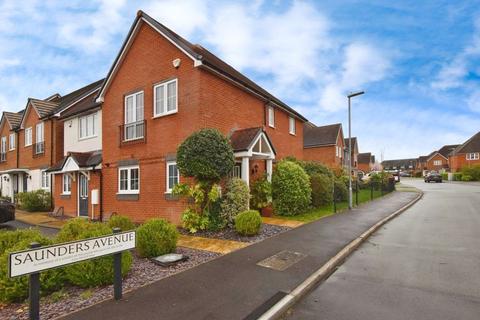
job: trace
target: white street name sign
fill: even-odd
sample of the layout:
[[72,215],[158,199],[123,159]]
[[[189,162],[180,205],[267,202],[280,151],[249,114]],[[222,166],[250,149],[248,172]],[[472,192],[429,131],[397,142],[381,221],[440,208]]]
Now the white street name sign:
[[9,273],[10,277],[14,277],[39,272],[45,270],[62,266],[123,251],[135,248],[135,231],[129,231],[101,237],[93,238],[71,242],[10,253],[9,258]]

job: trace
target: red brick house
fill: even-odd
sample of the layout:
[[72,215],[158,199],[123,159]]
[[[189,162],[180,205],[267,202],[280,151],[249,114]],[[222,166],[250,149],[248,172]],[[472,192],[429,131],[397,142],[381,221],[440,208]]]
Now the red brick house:
[[339,169],[343,168],[345,163],[344,156],[345,156],[344,151],[345,149],[343,132],[341,123],[317,127],[310,123],[309,123],[304,126],[303,143],[304,147],[303,156],[305,160],[320,162],[332,168]]
[[365,172],[363,173],[368,173],[372,171],[374,167],[375,163],[375,159],[373,155],[369,152],[367,153],[360,153],[357,155],[358,163],[358,170]]
[[148,218],[159,217],[178,223],[184,205],[171,195],[171,188],[181,180],[176,165],[176,150],[179,144],[192,133],[202,128],[216,128],[231,138],[237,160],[234,174],[248,182],[260,176],[265,172],[271,173],[273,161],[288,156],[303,158],[303,126],[305,118],[204,48],[191,43],[140,11],[98,94],[97,102],[102,104],[102,143],[103,149],[101,210],[105,217],[115,213],[129,216],[135,221],[142,221]]
[[433,171],[444,172],[449,171],[449,156],[458,145],[445,145],[437,151],[434,151],[426,157],[424,167],[429,171]]
[[476,165],[480,165],[480,132],[478,132],[465,142],[453,150],[449,157],[450,168],[452,172],[456,172],[460,170],[464,167],[467,167]]

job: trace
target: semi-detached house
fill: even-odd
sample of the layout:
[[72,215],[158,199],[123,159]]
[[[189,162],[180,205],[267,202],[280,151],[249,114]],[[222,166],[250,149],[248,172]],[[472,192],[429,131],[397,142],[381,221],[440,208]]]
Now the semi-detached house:
[[[265,175],[270,179],[275,162],[287,156],[326,162],[321,156],[315,157],[315,150],[304,144],[304,128],[314,127],[307,119],[200,45],[194,45],[142,12],[139,11],[121,48],[106,77],[64,97],[57,96],[44,100],[30,100],[25,111],[17,114],[4,114],[2,132],[6,136],[12,132],[16,134],[18,145],[23,147],[27,129],[27,145],[31,143],[29,159],[17,161],[6,152],[6,161],[12,168],[4,165],[2,173],[11,177],[38,170],[37,179],[51,186],[56,212],[71,216],[82,216],[100,220],[107,219],[114,214],[127,215],[137,223],[156,216],[177,223],[186,204],[171,194],[174,185],[185,180],[179,173],[176,163],[176,152],[178,145],[194,132],[204,128],[216,128],[228,137],[233,147],[236,161],[232,175],[249,182]],[[342,167],[344,155],[344,140],[340,125],[335,125],[333,162],[324,164]],[[36,134],[37,125],[43,123],[43,136]],[[44,154],[39,157],[33,150],[40,150]]]

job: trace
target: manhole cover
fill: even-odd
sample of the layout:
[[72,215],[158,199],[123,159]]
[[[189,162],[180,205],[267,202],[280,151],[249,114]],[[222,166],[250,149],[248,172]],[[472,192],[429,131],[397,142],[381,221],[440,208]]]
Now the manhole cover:
[[257,263],[257,265],[268,268],[280,271],[284,271],[285,270],[294,264],[298,262],[308,255],[302,253],[290,251],[285,250],[278,253]]
[[159,265],[166,267],[188,259],[188,257],[187,257],[182,254],[177,254],[173,253],[171,254],[167,254],[153,258],[150,260]]

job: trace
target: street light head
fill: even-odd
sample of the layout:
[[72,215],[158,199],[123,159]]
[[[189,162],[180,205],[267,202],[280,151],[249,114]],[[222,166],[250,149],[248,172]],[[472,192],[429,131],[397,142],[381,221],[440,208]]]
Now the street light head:
[[353,92],[351,93],[346,97],[351,98],[357,96],[362,95],[366,92],[362,91],[359,91],[357,92]]

